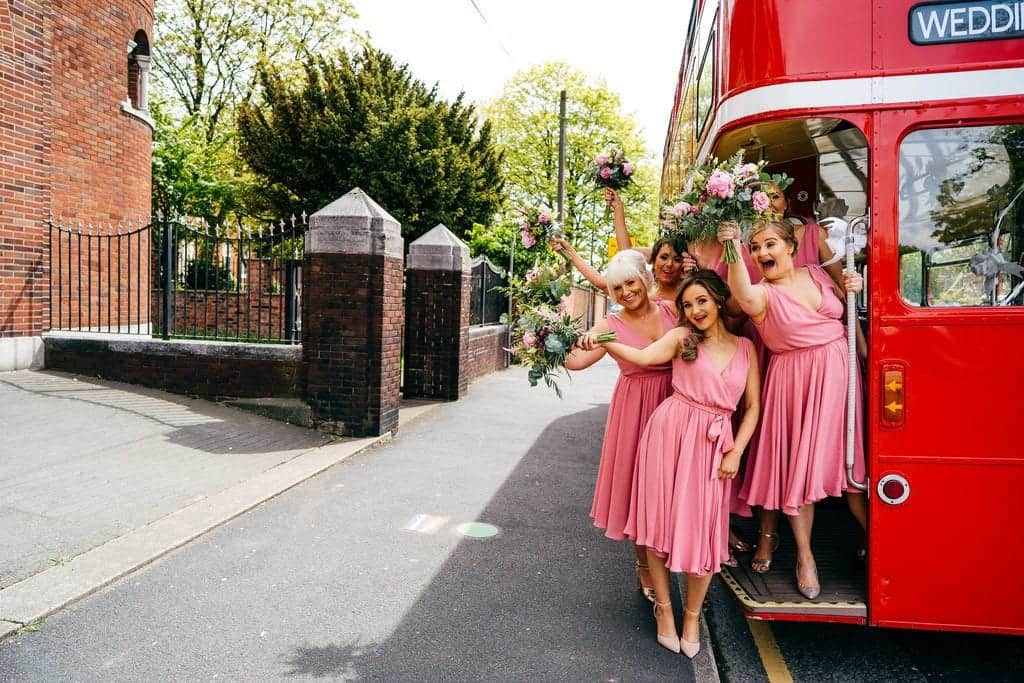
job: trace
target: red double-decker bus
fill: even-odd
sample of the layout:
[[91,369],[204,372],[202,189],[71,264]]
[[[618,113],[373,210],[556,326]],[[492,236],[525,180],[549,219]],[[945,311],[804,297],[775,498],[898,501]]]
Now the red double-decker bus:
[[679,193],[687,167],[710,156],[725,159],[740,149],[797,179],[788,192],[793,212],[812,218],[866,219],[868,244],[858,261],[868,280],[859,310],[868,339],[866,432],[869,469],[870,518],[867,565],[853,560],[860,533],[844,507],[823,505],[815,520],[814,542],[823,595],[808,602],[794,588],[792,542],[782,544],[770,574],[753,574],[746,562],[722,575],[749,616],[771,619],[837,621],[894,627],[1024,634],[1024,593],[1018,581],[1024,560],[1024,414],[1024,162],[1024,2],[944,2],[817,0],[695,0],[665,152],[661,195],[668,202]]

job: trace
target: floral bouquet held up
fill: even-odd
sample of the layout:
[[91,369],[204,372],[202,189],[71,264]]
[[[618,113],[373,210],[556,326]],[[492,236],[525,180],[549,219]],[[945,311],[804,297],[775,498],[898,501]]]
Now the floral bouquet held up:
[[552,215],[552,210],[545,206],[530,206],[518,210],[523,217],[520,225],[521,229],[520,235],[522,246],[527,249],[531,249],[539,243],[544,245],[550,237],[557,236],[559,231]]
[[570,295],[572,288],[571,275],[555,264],[535,264],[525,275],[522,279],[512,276],[508,286],[495,288],[506,294],[516,302],[519,307],[526,308],[542,305],[558,307],[564,297]]
[[[528,378],[531,386],[535,386],[542,379],[561,399],[562,395],[554,377],[560,369],[564,371],[566,359],[573,346],[583,333],[581,320],[572,318],[568,313],[561,312],[548,306],[541,305],[523,311],[512,329],[512,351],[519,359],[520,363],[529,369]],[[614,331],[597,337],[598,342],[614,341],[616,337]]]
[[632,181],[633,166],[625,157],[621,150],[616,147],[611,147],[606,151],[599,154],[594,158],[593,172],[595,183],[602,188],[607,187],[617,191],[627,186]]
[[[632,180],[633,166],[625,157],[621,150],[614,146],[595,156],[592,171],[596,185],[601,188],[608,188],[618,191],[630,184]],[[610,207],[605,208],[605,220],[610,215]]]
[[[675,225],[676,231],[687,240],[707,241],[715,240],[720,222],[736,222],[745,236],[757,221],[779,219],[778,215],[772,209],[767,190],[773,186],[784,191],[793,181],[784,174],[768,174],[762,170],[767,162],[744,163],[742,150],[723,162],[714,159],[692,170],[687,181],[687,188],[679,202],[669,207],[666,212]],[[740,259],[732,241],[724,245],[723,262],[734,263]]]

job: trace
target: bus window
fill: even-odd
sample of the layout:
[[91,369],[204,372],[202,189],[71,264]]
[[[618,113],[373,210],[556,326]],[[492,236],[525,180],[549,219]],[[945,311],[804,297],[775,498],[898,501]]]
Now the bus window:
[[900,214],[899,225],[901,297],[908,305],[924,307],[1024,306],[1024,270],[1021,265],[1024,248],[1024,125],[1018,124],[918,130],[908,135],[900,145]]
[[697,81],[696,112],[696,123],[695,127],[697,138],[701,138],[714,103],[715,45],[714,33],[708,41],[701,65]]

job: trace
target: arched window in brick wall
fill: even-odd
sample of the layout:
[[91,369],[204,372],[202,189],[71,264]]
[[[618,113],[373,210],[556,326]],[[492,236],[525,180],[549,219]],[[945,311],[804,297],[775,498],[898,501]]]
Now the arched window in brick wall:
[[151,61],[148,37],[144,31],[138,30],[132,40],[128,41],[128,102],[133,109],[140,111],[148,111],[147,95],[148,91],[148,79]]

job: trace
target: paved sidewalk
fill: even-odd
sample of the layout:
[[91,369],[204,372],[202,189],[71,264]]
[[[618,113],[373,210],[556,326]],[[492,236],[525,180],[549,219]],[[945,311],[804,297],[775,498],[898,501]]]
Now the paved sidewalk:
[[333,443],[319,433],[213,403],[133,386],[54,372],[19,371],[0,374],[0,574],[0,637],[44,616],[382,439],[343,439]]

